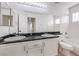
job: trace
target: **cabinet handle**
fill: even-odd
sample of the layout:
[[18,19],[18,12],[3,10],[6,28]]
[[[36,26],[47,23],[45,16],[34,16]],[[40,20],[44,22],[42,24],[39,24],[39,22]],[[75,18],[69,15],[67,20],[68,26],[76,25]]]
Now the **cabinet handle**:
[[45,42],[43,40],[43,46],[42,53],[44,57],[44,54]]
[[25,50],[25,45],[24,47],[24,52]]
[[45,47],[45,42],[43,42],[43,47]]
[[43,51],[41,48],[41,53],[42,55]]
[[33,46],[40,46],[38,44],[34,44]]
[[26,52],[28,55],[28,50]]

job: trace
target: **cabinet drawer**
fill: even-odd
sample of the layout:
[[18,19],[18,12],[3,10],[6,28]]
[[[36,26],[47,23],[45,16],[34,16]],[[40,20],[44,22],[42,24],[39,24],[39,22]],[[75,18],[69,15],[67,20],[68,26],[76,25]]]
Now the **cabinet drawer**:
[[28,44],[28,55],[31,56],[42,56],[43,54],[43,41],[41,40],[37,40],[39,41],[30,41]]
[[42,48],[43,46],[43,41],[41,40],[37,40],[39,41],[32,41],[28,43],[28,47],[29,49],[38,48]]

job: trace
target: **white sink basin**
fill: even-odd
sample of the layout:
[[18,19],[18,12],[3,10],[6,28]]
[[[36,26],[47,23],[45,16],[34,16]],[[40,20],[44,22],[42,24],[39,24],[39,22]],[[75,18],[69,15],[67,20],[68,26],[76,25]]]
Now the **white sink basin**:
[[43,34],[40,36],[45,37],[55,37],[57,35],[47,34]]
[[10,37],[3,40],[5,41],[10,41],[21,40],[27,38],[24,36],[13,36],[15,37]]
[[74,49],[73,46],[65,42],[60,42],[60,46],[64,49],[71,51],[75,50]]

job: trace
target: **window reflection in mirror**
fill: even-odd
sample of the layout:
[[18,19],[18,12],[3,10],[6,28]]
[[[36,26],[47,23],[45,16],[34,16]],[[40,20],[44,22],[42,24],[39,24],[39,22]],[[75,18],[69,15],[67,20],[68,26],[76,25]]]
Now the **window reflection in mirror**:
[[12,26],[13,24],[13,16],[7,15],[2,15],[2,26]]
[[28,32],[31,33],[35,32],[35,18],[31,17],[26,18],[28,19]]
[[59,18],[55,20],[55,24],[60,24],[60,19]]
[[79,22],[79,12],[75,12],[77,13],[73,13],[72,15],[73,19],[72,17],[72,22]]

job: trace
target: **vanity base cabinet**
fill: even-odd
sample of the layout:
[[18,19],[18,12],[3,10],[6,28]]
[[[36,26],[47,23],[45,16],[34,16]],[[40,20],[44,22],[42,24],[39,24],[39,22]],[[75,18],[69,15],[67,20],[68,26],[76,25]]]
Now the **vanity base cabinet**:
[[24,42],[16,43],[6,44],[0,45],[0,56],[53,56],[58,55],[58,39],[42,39],[44,40],[39,40]]
[[44,56],[54,56],[58,55],[58,39],[48,39],[44,40],[45,44],[44,49]]

